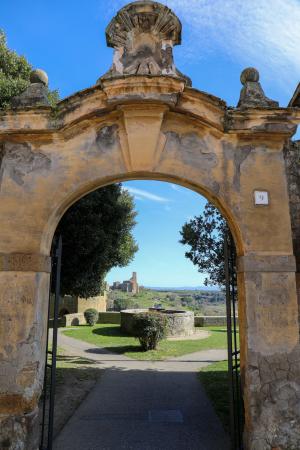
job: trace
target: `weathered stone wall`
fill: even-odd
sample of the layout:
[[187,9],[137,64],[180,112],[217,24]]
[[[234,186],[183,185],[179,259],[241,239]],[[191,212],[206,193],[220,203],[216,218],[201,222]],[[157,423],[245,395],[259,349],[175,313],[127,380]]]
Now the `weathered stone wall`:
[[[72,314],[68,314],[64,316],[61,320],[61,326],[70,326],[85,325],[86,321],[83,313],[74,313]],[[120,312],[99,312],[99,317],[97,323],[100,324],[120,324],[121,321],[121,317]]]
[[[61,311],[66,310],[69,314],[73,314],[78,312],[78,297],[68,295],[64,295],[66,296],[60,297],[59,309],[59,313],[61,316]],[[51,311],[54,316],[54,295],[50,296],[52,297]]]
[[[77,297],[69,296],[70,295],[66,295],[62,297],[60,297],[59,308],[59,312],[60,316],[63,310],[68,310],[66,311],[70,314],[76,313],[78,308],[77,301]],[[54,318],[54,301],[55,297],[52,293],[50,296],[50,318]]]
[[[194,327],[219,326],[227,326],[227,320],[226,316],[194,316]],[[109,312],[100,312],[99,315],[98,324],[121,324],[121,312],[107,311]],[[64,316],[61,326],[84,325],[86,322],[83,313],[72,313]],[[237,321],[238,324],[238,318]]]
[[78,298],[78,313],[84,313],[87,309],[91,308],[95,309],[99,312],[105,312],[106,310],[107,295],[106,292],[102,295],[101,295],[94,297],[90,297],[86,299],[82,298]]
[[[195,316],[195,325],[196,327],[213,326],[227,326],[227,317],[225,316]],[[238,324],[238,320],[237,318],[237,322]]]
[[[242,383],[244,388],[244,398],[246,421],[251,417],[252,428],[246,426],[245,435],[246,448],[250,450],[267,450],[275,448],[286,450],[295,450],[299,448],[299,396],[300,392],[299,373],[299,333],[294,269],[288,259],[280,257],[267,258],[261,257],[254,262],[252,255],[249,260],[242,263],[243,268],[247,267],[247,272],[238,272],[238,279],[243,278],[245,293],[240,289],[239,298],[240,332],[246,323],[247,331],[246,337],[241,331],[241,354],[247,349],[247,363],[241,358]],[[246,292],[247,302],[242,298]]]
[[296,278],[299,314],[299,324],[300,322],[300,140],[296,141],[291,141],[285,146],[284,153],[288,183],[291,220],[294,254],[296,258]]
[[[293,112],[282,109],[227,110],[225,104],[218,99],[187,87],[180,81],[170,78],[131,77],[111,81],[77,94],[59,104],[55,122],[49,109],[41,108],[0,112],[1,167],[0,172],[0,209],[1,221],[0,244],[0,304],[3,312],[0,316],[0,354],[2,359],[0,377],[0,417],[3,423],[21,423],[23,435],[20,439],[11,434],[11,449],[18,440],[29,441],[43,379],[49,271],[47,259],[55,229],[64,211],[75,201],[87,192],[110,183],[127,179],[152,179],[175,182],[203,194],[218,207],[227,219],[235,238],[239,259],[239,313],[241,337],[241,361],[246,414],[245,443],[247,449],[269,449],[271,443],[281,442],[284,450],[298,446],[297,430],[289,424],[298,419],[298,410],[293,402],[299,386],[295,357],[299,343],[298,313],[286,174],[282,152],[286,136],[294,132],[294,124],[290,122]],[[271,357],[292,359],[290,371],[280,372],[280,382],[289,388],[289,411],[283,416],[277,369]],[[270,358],[274,366],[273,383],[279,396],[265,397],[264,379],[259,368]],[[269,205],[257,206],[254,201],[255,189],[269,192]],[[259,374],[259,383],[253,394],[254,374]],[[5,439],[9,432],[2,428],[0,434]],[[265,429],[270,430],[267,439],[262,436]],[[23,420],[31,416],[31,426]]]
[[[107,292],[103,293],[105,294],[94,297],[87,298],[87,299],[74,296],[66,295],[60,298],[59,309],[59,313],[63,312],[63,315],[66,314],[84,313],[86,309],[92,308],[97,310],[99,312],[105,312],[107,304]],[[54,297],[53,293],[50,297],[51,301],[50,308],[50,317],[53,317],[54,313]],[[67,311],[66,313],[63,311]]]
[[[194,334],[194,312],[190,311],[169,311],[165,311],[157,312],[157,314],[161,314],[166,320],[166,337],[177,336],[188,336]],[[134,335],[135,333],[135,319],[138,314],[150,312],[148,309],[133,309],[131,310],[127,310],[121,311],[121,330],[129,334]]]
[[194,312],[190,311],[178,311],[174,312],[170,311],[166,311],[161,314],[166,318],[167,328],[167,337],[175,336],[177,337],[186,336],[190,336],[194,334]]
[[[47,290],[49,293],[49,274],[44,272],[20,271],[0,271],[0,306],[1,310],[0,319],[0,449],[11,450],[36,450],[38,446],[38,401],[43,385],[46,342],[46,325],[48,309]],[[31,259],[24,258],[32,271]],[[40,270],[45,269],[41,263]],[[20,270],[20,259],[17,266]]]
[[[300,446],[300,368],[299,326],[294,251],[298,262],[299,189],[292,173],[299,143],[291,144],[286,152],[287,171],[283,156],[284,145],[293,135],[300,120],[300,108],[280,108],[277,102],[266,97],[257,70],[248,67],[241,75],[242,89],[238,108],[227,108],[225,102],[213,96],[191,88],[189,80],[177,70],[173,55],[173,46],[180,43],[181,23],[168,7],[146,0],[132,3],[124,8],[109,25],[106,31],[108,45],[115,48],[114,60],[110,71],[94,86],[61,101],[53,112],[47,100],[47,77],[38,70],[32,74],[30,87],[12,101],[13,108],[0,112],[0,363],[0,447],[9,450],[34,450],[38,448],[37,407],[43,381],[46,342],[46,327],[49,292],[50,250],[53,236],[60,219],[68,207],[85,194],[110,183],[134,179],[151,179],[178,183],[203,195],[221,210],[233,234],[238,252],[238,282],[241,353],[241,370],[245,411],[245,427],[244,440],[246,450],[299,450]],[[289,199],[291,203],[294,249],[292,239]],[[263,202],[254,200],[262,192]]]
[[134,335],[134,330],[135,326],[134,323],[136,315],[137,314],[142,313],[146,313],[150,310],[146,309],[134,309],[130,310],[125,310],[120,312],[121,321],[120,322],[121,327],[122,331],[131,335]]
[[61,318],[61,322],[64,324],[62,326],[68,327],[71,326],[86,325],[86,321],[83,313],[74,313],[72,314],[67,314]]

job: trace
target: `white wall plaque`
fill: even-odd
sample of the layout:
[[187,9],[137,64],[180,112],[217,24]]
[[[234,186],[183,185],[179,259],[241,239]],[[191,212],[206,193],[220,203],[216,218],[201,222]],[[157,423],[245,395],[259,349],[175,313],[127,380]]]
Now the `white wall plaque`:
[[255,206],[256,205],[269,205],[269,195],[267,191],[254,191]]

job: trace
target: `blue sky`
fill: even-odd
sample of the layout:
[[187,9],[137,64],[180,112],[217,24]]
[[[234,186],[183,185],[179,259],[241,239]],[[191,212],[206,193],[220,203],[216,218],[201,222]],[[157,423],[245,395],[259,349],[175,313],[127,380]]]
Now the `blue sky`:
[[136,208],[138,212],[137,223],[134,234],[139,246],[139,250],[133,262],[125,269],[117,268],[112,270],[107,279],[111,282],[116,280],[121,281],[128,279],[132,271],[138,271],[138,281],[145,286],[162,286],[167,287],[196,286],[202,285],[203,276],[198,273],[196,267],[184,257],[185,247],[178,242],[180,238],[179,232],[183,224],[202,210],[206,200],[198,194],[188,189],[174,184],[154,181],[131,181],[123,184],[135,198]]
[[[178,68],[192,78],[194,87],[223,98],[231,107],[237,104],[241,87],[239,79],[241,71],[248,66],[255,66],[260,72],[263,88],[269,97],[279,101],[281,106],[287,105],[300,79],[300,0],[162,0],[178,14],[183,24],[183,44],[175,49],[175,58]],[[51,89],[58,89],[62,98],[91,85],[111,66],[112,50],[106,47],[104,30],[116,11],[128,1],[121,0],[91,0],[84,2],[77,0],[1,0],[0,25],[6,32],[9,46],[27,57],[34,67],[42,68],[48,73]],[[204,201],[199,195],[184,189],[175,190],[170,184],[144,181],[126,183],[127,188],[145,191],[143,195],[134,190],[139,215],[135,235],[140,246],[140,250],[131,266],[122,270],[116,269],[109,275],[109,279],[127,279],[133,269],[138,270],[141,284],[165,286],[202,285],[203,278],[184,256],[184,248],[178,243],[180,226],[190,217],[201,212]],[[167,200],[151,199],[147,193]]]

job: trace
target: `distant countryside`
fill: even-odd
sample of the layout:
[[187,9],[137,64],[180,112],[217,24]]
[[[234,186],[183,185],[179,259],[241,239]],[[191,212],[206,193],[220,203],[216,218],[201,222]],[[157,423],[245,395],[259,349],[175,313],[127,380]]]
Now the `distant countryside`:
[[206,290],[202,289],[196,290],[172,290],[141,288],[139,293],[135,294],[114,290],[109,291],[108,295],[107,310],[114,311],[119,311],[125,309],[159,307],[165,308],[190,310],[194,311],[195,315],[214,316],[226,316],[225,293],[218,290]]

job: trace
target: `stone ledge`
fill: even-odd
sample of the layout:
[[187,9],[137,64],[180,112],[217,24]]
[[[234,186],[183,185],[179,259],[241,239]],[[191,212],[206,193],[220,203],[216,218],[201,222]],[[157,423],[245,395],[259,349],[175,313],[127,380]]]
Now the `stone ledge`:
[[296,272],[296,266],[295,257],[292,255],[247,255],[238,257],[237,264],[237,273],[246,272]]
[[0,253],[0,271],[29,272],[42,272],[51,273],[51,257],[43,255],[35,254],[24,254],[20,253],[12,254],[6,254]]

